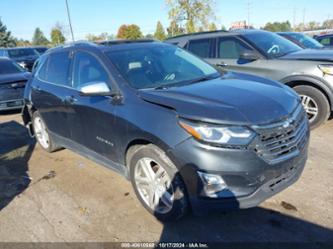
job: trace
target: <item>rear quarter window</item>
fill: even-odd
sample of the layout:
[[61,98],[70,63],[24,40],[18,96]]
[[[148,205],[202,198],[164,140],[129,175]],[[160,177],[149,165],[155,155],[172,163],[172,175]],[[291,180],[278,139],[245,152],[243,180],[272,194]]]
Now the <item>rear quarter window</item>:
[[211,57],[212,47],[212,39],[199,39],[197,40],[193,40],[189,41],[188,48],[189,51],[198,56],[202,58],[209,58]]

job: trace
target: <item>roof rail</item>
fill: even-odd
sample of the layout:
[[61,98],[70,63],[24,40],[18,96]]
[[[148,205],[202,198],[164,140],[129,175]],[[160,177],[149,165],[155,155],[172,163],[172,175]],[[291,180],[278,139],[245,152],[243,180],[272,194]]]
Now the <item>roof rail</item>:
[[94,44],[101,45],[106,45],[106,46],[122,44],[131,43],[138,43],[153,42],[158,40],[151,39],[147,39],[131,40],[125,40],[127,39],[121,40],[121,39],[119,40],[109,40],[97,42]]
[[184,37],[192,35],[210,34],[213,33],[226,32],[230,32],[226,30],[216,30],[214,31],[206,31],[193,33],[183,34],[171,37],[165,40],[167,40],[177,38]]

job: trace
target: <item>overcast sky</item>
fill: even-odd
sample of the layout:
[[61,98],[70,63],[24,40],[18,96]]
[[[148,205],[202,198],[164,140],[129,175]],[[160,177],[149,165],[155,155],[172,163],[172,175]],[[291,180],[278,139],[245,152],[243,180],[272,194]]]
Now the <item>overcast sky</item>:
[[[88,33],[97,34],[104,32],[115,34],[121,24],[130,24],[134,23],[140,26],[144,34],[153,33],[159,19],[166,28],[169,23],[167,14],[167,10],[164,0],[69,0],[73,26],[76,39],[83,39]],[[309,0],[266,0],[216,0],[216,22],[220,28],[222,24],[228,28],[232,22],[248,19],[248,9],[250,14],[250,23],[258,28],[262,26],[267,22],[289,20],[292,24],[295,20],[298,24],[303,21],[303,12],[306,22],[313,21],[321,22],[326,19],[333,18],[332,0],[311,1]],[[0,0],[0,15],[2,20],[12,32],[15,37],[31,40],[35,27],[40,27],[48,38],[52,27],[57,21],[67,26],[67,19],[65,5],[65,0]]]

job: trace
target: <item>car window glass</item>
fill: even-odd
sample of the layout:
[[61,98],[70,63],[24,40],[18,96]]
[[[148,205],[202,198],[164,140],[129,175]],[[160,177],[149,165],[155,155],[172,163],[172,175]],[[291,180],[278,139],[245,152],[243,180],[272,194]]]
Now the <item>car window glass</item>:
[[108,74],[106,70],[102,65],[97,59],[97,58],[90,54],[82,52],[77,52],[75,56],[74,63],[74,73],[73,84],[74,88],[78,88],[82,85],[92,82],[108,82],[109,80]]
[[24,69],[23,69],[16,63],[10,60],[0,60],[0,75],[3,74],[12,74],[17,73],[24,72]]
[[69,52],[63,52],[59,53],[55,53],[50,55],[46,61],[41,67],[38,73],[39,78],[43,80],[54,84],[66,86],[70,86],[69,79],[70,63]]
[[328,38],[322,38],[324,39],[320,39],[320,43],[324,45],[330,45],[330,39]]
[[188,46],[188,50],[202,58],[209,58],[210,56],[211,39],[200,39],[198,40],[192,40],[190,41]]
[[0,56],[4,56],[4,51],[2,50],[0,50]]
[[251,48],[242,42],[237,39],[233,38],[222,38],[219,40],[218,47],[218,56],[219,58],[230,59],[239,59],[242,52],[247,50],[251,50]]

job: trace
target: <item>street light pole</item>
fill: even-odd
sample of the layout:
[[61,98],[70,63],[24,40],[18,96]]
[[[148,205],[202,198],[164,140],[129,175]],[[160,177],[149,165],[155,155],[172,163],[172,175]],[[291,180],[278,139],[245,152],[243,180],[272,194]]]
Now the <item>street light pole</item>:
[[66,4],[66,8],[67,12],[69,25],[72,38],[73,43],[75,41],[74,36],[73,30],[72,27],[70,13],[68,5],[68,0],[65,0]]

